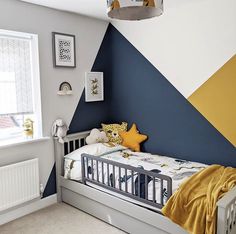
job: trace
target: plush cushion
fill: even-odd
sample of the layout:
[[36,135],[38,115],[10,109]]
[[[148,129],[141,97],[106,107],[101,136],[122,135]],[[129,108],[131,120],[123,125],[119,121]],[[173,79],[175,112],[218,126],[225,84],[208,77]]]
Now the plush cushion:
[[123,141],[122,140],[122,145],[129,148],[134,151],[139,152],[140,152],[140,144],[147,139],[147,136],[145,135],[140,134],[137,129],[136,124],[133,124],[130,130],[126,132],[124,131],[119,132],[120,135]]
[[108,137],[107,137],[105,132],[103,130],[102,132],[98,129],[92,129],[89,136],[86,138],[86,142],[88,145],[98,143],[104,143],[109,142],[109,141]]
[[122,139],[119,134],[120,131],[127,131],[127,126],[129,125],[125,122],[120,123],[122,124],[102,124],[102,128],[104,132],[105,131],[106,134],[109,139],[110,142],[114,142],[115,143],[120,144],[122,143]]
[[74,151],[69,154],[65,155],[65,158],[73,160],[80,160],[82,154],[87,154],[95,156],[100,156],[114,152],[124,150],[128,148],[114,143],[95,143],[97,144],[86,145]]

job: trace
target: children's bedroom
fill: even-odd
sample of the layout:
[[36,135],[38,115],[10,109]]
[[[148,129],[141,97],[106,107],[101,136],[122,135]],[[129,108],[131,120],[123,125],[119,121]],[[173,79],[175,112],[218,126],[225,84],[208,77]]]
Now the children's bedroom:
[[230,0],[67,0],[0,0],[0,234],[196,234],[236,234],[236,0]]

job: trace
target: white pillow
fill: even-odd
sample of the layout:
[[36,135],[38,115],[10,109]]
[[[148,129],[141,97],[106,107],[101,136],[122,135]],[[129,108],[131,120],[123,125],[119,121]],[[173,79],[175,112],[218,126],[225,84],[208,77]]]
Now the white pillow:
[[88,145],[98,143],[105,143],[109,142],[109,140],[104,131],[100,132],[100,130],[98,129],[92,129],[89,136],[86,138],[86,142]]
[[80,160],[82,154],[87,154],[95,156],[100,156],[114,152],[123,150],[127,149],[126,147],[113,143],[95,143],[97,144],[86,145],[66,155],[65,154],[65,158],[73,160]]

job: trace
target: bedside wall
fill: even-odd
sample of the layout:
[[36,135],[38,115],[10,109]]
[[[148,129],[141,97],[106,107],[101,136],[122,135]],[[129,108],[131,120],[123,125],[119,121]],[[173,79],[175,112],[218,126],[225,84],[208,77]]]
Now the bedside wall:
[[[55,10],[30,4],[15,0],[0,0],[0,29],[12,30],[38,34],[39,38],[40,71],[41,85],[42,107],[43,132],[44,136],[51,136],[51,126],[54,120],[60,117],[64,119],[69,124],[73,116],[74,111],[83,91],[84,85],[84,72],[90,71],[95,59],[107,27],[107,22],[94,19],[87,17]],[[47,196],[56,193],[55,188],[54,173],[52,173],[54,162],[53,140],[51,139],[46,141],[0,149],[0,166],[37,157],[40,165],[40,181],[46,187],[50,174],[51,174],[50,185],[44,195]],[[77,69],[61,68],[54,69],[52,61],[52,32],[54,31],[76,35]],[[64,97],[58,96],[57,93],[60,83],[67,80],[72,86],[73,90],[73,95]]]

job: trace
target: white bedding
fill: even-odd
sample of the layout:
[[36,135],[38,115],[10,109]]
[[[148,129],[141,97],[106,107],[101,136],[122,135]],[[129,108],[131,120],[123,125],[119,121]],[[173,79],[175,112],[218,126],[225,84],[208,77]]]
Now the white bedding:
[[[113,161],[141,168],[149,171],[153,171],[161,174],[166,175],[172,178],[172,192],[174,193],[178,188],[182,182],[195,173],[204,168],[208,166],[200,163],[186,161],[173,158],[145,153],[140,153],[129,151],[131,150],[119,150],[114,152],[108,153],[100,157]],[[113,173],[113,168],[111,165],[109,168],[109,177],[107,174],[107,168],[105,163],[104,166],[104,183],[110,185],[115,179],[115,187],[119,189],[119,181],[121,181],[121,189],[125,192],[125,181],[127,181],[127,189],[130,194],[132,191],[132,186],[131,173],[128,169],[127,173],[127,177],[125,177],[125,171],[121,169],[121,175],[119,178],[119,172],[117,166],[115,169],[115,173]],[[81,168],[81,159],[80,155],[76,155],[76,153],[74,150],[73,155],[69,155],[65,156],[64,171],[64,177],[72,180],[81,181],[82,177]],[[150,181],[148,185],[148,199],[153,201],[154,199],[158,203],[160,203],[160,181],[158,180],[155,181],[156,192],[155,193],[155,198],[153,197],[153,182],[150,177]],[[101,176],[102,169],[101,162],[98,165],[98,174],[99,182],[102,182],[102,174]],[[166,201],[166,196],[167,186],[164,181],[164,191],[162,195],[164,197],[164,201]],[[85,173],[89,172],[90,179],[91,177],[92,179],[91,166],[90,162]],[[97,179],[96,163],[94,161],[94,179]],[[138,184],[136,183],[135,190],[136,194],[138,189]],[[145,196],[144,191],[141,191],[143,199]],[[134,182],[137,179],[137,175],[134,176]],[[98,186],[92,185],[90,182],[90,186],[96,187]],[[126,159],[127,153],[129,157]]]

